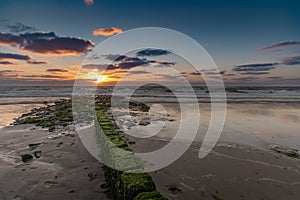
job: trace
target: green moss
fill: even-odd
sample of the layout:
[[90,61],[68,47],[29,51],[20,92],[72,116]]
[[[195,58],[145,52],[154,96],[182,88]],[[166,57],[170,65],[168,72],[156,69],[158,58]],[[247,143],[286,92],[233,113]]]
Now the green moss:
[[121,176],[121,183],[124,199],[132,199],[142,192],[148,192],[155,191],[155,186],[152,180],[151,176],[145,173],[141,173],[137,174],[138,173],[132,173],[124,172]]
[[151,192],[143,192],[138,195],[133,199],[135,200],[167,200],[166,198],[162,196],[159,192],[155,191]]
[[[134,154],[130,148],[127,143],[119,134],[112,120],[111,120],[106,116],[106,112],[110,103],[101,101],[100,102],[101,98],[98,97],[99,104],[96,107],[96,117],[102,130],[95,129],[101,133],[95,134],[99,136],[98,143],[100,144],[102,157],[106,159],[110,166],[114,166],[114,169],[107,166],[103,167],[105,174],[105,178],[107,182],[111,188],[111,194],[113,199],[133,199],[139,195],[139,199],[153,199],[164,200],[165,198],[155,191],[155,187],[154,183],[149,175],[145,173],[137,173],[121,172],[116,169],[122,169],[128,171],[132,171],[136,172],[139,171],[143,172],[143,166],[141,162]],[[140,195],[138,194],[143,193]]]
[[49,128],[49,132],[53,132],[55,130],[55,126],[51,125]]
[[43,119],[39,118],[33,117],[27,117],[29,118],[25,118],[22,122],[24,124],[28,124],[37,123],[41,121]]
[[289,157],[295,158],[299,158],[299,154],[295,151],[289,150],[282,150],[278,148],[274,148],[273,150],[278,153],[285,155]]
[[210,195],[216,200],[222,200],[224,199],[213,194]]

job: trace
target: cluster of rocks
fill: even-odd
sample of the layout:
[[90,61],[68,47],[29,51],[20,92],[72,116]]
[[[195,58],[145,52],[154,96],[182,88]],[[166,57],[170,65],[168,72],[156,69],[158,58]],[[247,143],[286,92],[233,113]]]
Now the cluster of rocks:
[[15,120],[14,125],[19,124],[34,124],[43,128],[47,128],[51,132],[59,128],[63,128],[73,124],[73,122],[72,105],[71,100],[59,100],[52,105],[48,105],[44,107],[32,109],[29,113],[23,114],[22,116]]
[[286,156],[294,158],[299,158],[300,156],[297,149],[295,149],[285,148],[278,145],[270,145],[270,147],[269,145],[270,149],[280,154],[286,155]]

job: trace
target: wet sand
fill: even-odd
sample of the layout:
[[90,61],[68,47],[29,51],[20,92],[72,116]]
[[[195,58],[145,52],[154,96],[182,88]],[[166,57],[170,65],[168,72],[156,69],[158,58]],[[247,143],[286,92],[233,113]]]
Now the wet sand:
[[[233,200],[240,199],[265,199],[280,200],[284,199],[297,200],[300,196],[300,159],[292,158],[273,152],[260,150],[249,146],[234,144],[222,143],[218,143],[214,149],[208,156],[203,159],[199,159],[198,156],[200,145],[195,144],[179,159],[167,167],[151,173],[152,176],[159,191],[165,196],[170,199],[229,199]],[[132,146],[134,150],[145,149],[149,141],[145,144],[138,142]],[[160,147],[167,143],[160,140],[151,140],[152,146]]]
[[[228,199],[232,200],[241,199],[247,199],[298,200],[300,196],[300,159],[281,154],[270,149],[270,145],[278,144],[282,147],[290,149],[299,149],[300,141],[298,117],[299,115],[299,105],[289,104],[278,104],[228,104],[227,119],[220,140],[210,154],[203,159],[199,159],[198,155],[203,136],[205,135],[210,117],[210,110],[207,103],[200,105],[201,113],[201,121],[199,131],[194,143],[184,154],[182,157],[167,167],[151,173],[158,189],[163,195],[170,199]],[[178,127],[178,117],[176,117],[176,108],[169,104],[165,107],[168,108],[171,114],[165,128],[155,138],[149,139],[138,139],[133,137],[129,137],[129,141],[133,141],[131,147],[135,152],[150,152],[161,148],[167,144],[169,139],[173,136]],[[191,121],[195,115],[191,114]],[[159,138],[165,137],[164,141]]]
[[[211,153],[203,159],[197,158],[201,142],[207,127],[208,121],[210,117],[208,105],[200,105],[202,109],[200,129],[195,142],[182,157],[167,167],[151,173],[158,190],[169,199],[247,199],[298,200],[300,196],[300,159],[290,157],[268,149],[268,145],[278,143],[290,148],[300,147],[297,133],[299,105],[258,104],[254,105],[230,104],[226,123],[221,138]],[[33,125],[17,125],[0,129],[0,199],[37,199],[41,200],[54,199],[107,199],[102,164],[92,157],[83,146],[77,135],[74,131],[66,131],[60,130],[54,133],[49,132]],[[146,140],[126,136],[131,142],[131,148],[136,152],[147,152],[163,147],[177,128],[178,120],[174,106],[169,104],[171,111],[166,126],[160,134],[165,140],[152,138]],[[42,151],[42,156],[25,163],[21,159],[21,155],[28,154],[33,155],[35,151]],[[28,144],[39,144],[34,149],[29,147]],[[154,128],[149,125],[148,131]],[[191,120],[195,117],[191,114]]]
[[[105,192],[105,181],[102,169],[102,165],[88,153],[81,143],[77,134],[72,131],[58,131],[58,134],[49,132],[33,125],[17,125],[13,127],[7,127],[0,130],[0,200],[9,200],[13,199],[17,200],[34,199],[44,200],[63,199],[85,200],[92,199],[107,199]],[[33,155],[34,153],[41,151],[41,158],[34,157],[31,161],[24,163],[21,158],[22,155],[27,154]],[[32,147],[27,146],[30,144],[40,144]]]

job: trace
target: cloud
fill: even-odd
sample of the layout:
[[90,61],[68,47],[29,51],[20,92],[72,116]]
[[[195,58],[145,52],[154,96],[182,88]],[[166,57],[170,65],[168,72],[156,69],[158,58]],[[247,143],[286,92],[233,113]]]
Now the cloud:
[[231,73],[227,74],[229,73],[227,73],[222,76],[235,76],[237,74]]
[[44,61],[27,61],[28,64],[41,65],[50,64],[48,62]]
[[239,74],[246,75],[261,75],[270,74],[270,72],[268,71],[246,71],[248,72],[243,72]]
[[151,74],[151,72],[144,71],[140,70],[132,70],[134,71],[130,71],[126,72],[126,74],[127,76],[139,74]]
[[234,71],[240,72],[251,71],[269,71],[276,68],[274,67],[279,64],[277,63],[259,63],[257,64],[251,64],[243,65],[233,66],[235,67],[231,70]]
[[270,77],[266,77],[269,79],[280,79],[284,77],[281,76],[274,76]]
[[108,55],[104,55],[105,59],[110,60],[115,62],[114,65],[118,68],[124,69],[128,69],[139,66],[153,64],[153,65],[157,65],[172,66],[176,64],[175,62],[157,61],[153,60],[149,60],[145,58],[133,57],[123,55],[119,55],[109,54]]
[[300,41],[284,41],[286,42],[277,43],[261,48],[258,49],[261,50],[266,50],[275,48],[288,46],[295,45],[300,45]]
[[139,56],[160,56],[170,54],[171,52],[167,50],[159,49],[153,49],[149,48],[149,49],[142,50],[137,52],[136,55]]
[[121,72],[127,72],[131,69],[137,67],[147,66],[158,67],[170,67],[176,64],[174,63],[176,62],[169,62],[161,61],[149,60],[145,58],[133,57],[122,55],[117,55],[110,54],[106,55],[101,55],[104,56],[106,60],[113,61],[112,64],[94,64],[92,63],[83,65],[82,68],[85,69],[96,69],[100,71],[113,71],[113,73]]
[[226,73],[226,70],[222,70],[224,71],[204,71],[204,74],[207,75],[216,75],[221,74],[222,75]]
[[38,78],[53,79],[64,79],[68,77],[65,76],[51,75],[25,75],[21,77],[28,78]]
[[191,72],[190,75],[196,75],[194,76],[199,75],[209,75],[207,76],[216,75],[220,75],[218,74],[224,75],[226,72],[226,70],[221,71],[217,71],[213,70],[214,71],[210,70],[200,70],[202,71]]
[[93,35],[96,36],[100,36],[98,35],[104,36],[106,37],[111,36],[115,34],[119,34],[123,32],[124,31],[120,28],[113,27],[111,28],[102,28],[96,29],[93,31]]
[[15,33],[26,32],[30,32],[38,30],[34,27],[22,24],[23,23],[15,23],[17,24],[7,25],[7,29],[8,28],[10,32]]
[[191,72],[190,75],[196,75],[194,76],[202,75],[202,73],[198,71],[194,72]]
[[68,72],[68,70],[64,69],[48,69],[45,71],[49,72],[60,73]]
[[18,35],[14,35],[9,33],[0,33],[0,45],[12,46],[16,46],[22,51],[27,51],[39,54],[46,55],[81,55],[91,50],[91,47],[95,44],[89,40],[85,40],[80,38],[68,37],[62,37],[56,36],[54,32],[45,33],[43,32],[38,32],[34,33],[27,33]]
[[94,4],[94,0],[84,0],[84,2],[86,5],[90,5]]
[[[25,61],[29,64],[35,64],[33,65],[42,64],[48,64],[48,62],[42,61],[37,61],[35,60],[31,57],[27,55],[18,54],[10,53],[4,53],[0,52],[0,60],[18,60]],[[0,64],[7,65],[14,64],[16,64],[9,61],[1,61]]]
[[0,32],[0,46],[16,46],[22,42],[22,39],[18,36],[8,33],[6,33]]
[[16,64],[9,61],[0,61],[0,64],[3,65],[11,65]]
[[281,59],[283,62],[283,64],[288,65],[296,65],[300,64],[300,56],[294,56],[292,57],[285,57]]
[[251,76],[247,76],[247,77],[236,78],[233,80],[242,81],[250,81],[259,79],[259,78]]
[[19,77],[19,73],[23,72],[24,71],[16,70],[1,70],[0,73],[0,79],[5,80]]
[[0,52],[0,60],[5,59],[21,60],[29,61],[32,60],[32,57],[31,57],[27,55],[16,54],[10,53],[4,53]]

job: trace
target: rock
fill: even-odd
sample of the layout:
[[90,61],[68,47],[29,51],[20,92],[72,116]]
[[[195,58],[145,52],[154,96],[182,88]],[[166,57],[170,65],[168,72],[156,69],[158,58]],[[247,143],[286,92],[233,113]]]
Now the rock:
[[75,190],[71,190],[67,193],[75,193]]
[[24,162],[25,163],[31,161],[33,158],[33,156],[29,154],[23,154],[25,155],[21,155],[23,163]]
[[89,174],[88,172],[89,181],[91,181],[95,179],[97,179],[95,178],[99,175],[96,173],[90,172]]
[[182,190],[176,187],[176,186],[172,186],[167,189],[173,193],[173,194],[182,193]]
[[139,123],[139,125],[144,126],[151,124],[150,123],[150,121],[146,120],[141,120]]
[[34,155],[36,158],[40,158],[42,155],[42,151],[38,150],[40,151],[34,151]]
[[286,155],[286,156],[294,158],[299,158],[300,156],[297,149],[292,149],[286,148],[276,145],[270,145],[270,149],[280,154]]
[[31,149],[29,150],[33,150],[37,148],[41,143],[33,143],[31,144],[30,144],[27,146]]
[[19,195],[15,195],[12,199],[13,200],[27,200],[27,198],[23,197],[24,196],[17,194]]

